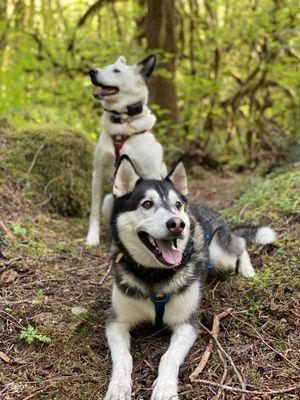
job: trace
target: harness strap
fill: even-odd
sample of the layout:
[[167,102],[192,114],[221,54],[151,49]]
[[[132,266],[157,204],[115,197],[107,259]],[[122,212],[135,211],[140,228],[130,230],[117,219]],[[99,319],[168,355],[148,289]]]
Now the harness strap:
[[149,297],[153,304],[155,308],[155,324],[157,327],[161,327],[163,323],[163,318],[166,304],[169,302],[171,295],[169,294],[158,294],[150,293]]
[[[206,233],[205,236],[205,240],[207,241],[208,247],[212,239],[213,235],[211,235]],[[209,261],[207,265],[209,270],[214,270],[215,268],[215,266],[211,263]]]
[[127,140],[131,137],[137,135],[142,134],[148,131],[148,129],[145,129],[145,130],[138,132],[132,132],[132,133],[116,135],[112,137],[115,153],[115,164],[117,165],[119,161],[120,157],[120,152],[124,145]]

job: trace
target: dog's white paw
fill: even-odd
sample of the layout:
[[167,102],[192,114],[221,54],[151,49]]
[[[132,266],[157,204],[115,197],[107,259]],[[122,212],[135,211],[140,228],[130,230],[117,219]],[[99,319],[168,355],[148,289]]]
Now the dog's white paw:
[[242,262],[239,267],[239,271],[243,277],[247,278],[251,278],[251,277],[255,276],[255,271],[251,263],[252,262]]
[[255,271],[252,265],[251,260],[249,254],[245,249],[239,258],[239,266],[238,268],[241,275],[246,278],[250,278],[254,276],[255,275]]
[[100,238],[98,229],[90,229],[90,230],[87,236],[86,240],[86,244],[91,246],[95,246],[100,244]]
[[151,400],[179,400],[177,386],[177,382],[172,380],[166,379],[157,378],[155,382],[153,384],[153,392],[151,398]]
[[117,379],[112,379],[110,383],[106,394],[104,398],[104,400],[131,400],[131,379],[127,380],[126,378],[120,377]]

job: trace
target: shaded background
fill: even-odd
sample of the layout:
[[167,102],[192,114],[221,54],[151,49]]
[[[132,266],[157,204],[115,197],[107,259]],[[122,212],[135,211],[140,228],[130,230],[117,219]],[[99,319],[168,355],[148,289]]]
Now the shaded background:
[[31,0],[0,0],[0,47],[1,99],[0,112],[19,127],[25,121],[58,123],[63,122],[86,131],[94,139],[101,130],[99,116],[102,112],[100,104],[91,96],[92,88],[87,72],[91,66],[104,66],[113,62],[120,54],[124,54],[130,63],[134,63],[150,52],[158,56],[158,65],[150,84],[150,97],[153,111],[160,117],[155,132],[166,147],[169,160],[187,154],[187,163],[198,165],[217,166],[221,163],[255,167],[260,163],[260,167],[267,170],[287,159],[295,160],[300,154],[299,147],[295,146],[299,130],[299,59],[299,2],[291,0],[251,0],[247,1],[225,0],[155,0],[141,1]]

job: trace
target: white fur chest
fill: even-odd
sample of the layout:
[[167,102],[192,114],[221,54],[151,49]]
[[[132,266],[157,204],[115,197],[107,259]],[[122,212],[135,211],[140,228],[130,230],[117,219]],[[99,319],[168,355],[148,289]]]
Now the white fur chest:
[[[150,298],[144,299],[131,297],[126,295],[120,291],[116,284],[114,283],[112,295],[112,305],[116,320],[119,322],[125,323],[132,327],[142,322],[155,322],[155,308]],[[200,285],[199,281],[195,281],[192,285],[181,294],[176,294],[172,295],[168,303],[166,304],[163,319],[164,323],[171,328],[176,325],[188,321],[192,314],[197,310],[201,297]]]

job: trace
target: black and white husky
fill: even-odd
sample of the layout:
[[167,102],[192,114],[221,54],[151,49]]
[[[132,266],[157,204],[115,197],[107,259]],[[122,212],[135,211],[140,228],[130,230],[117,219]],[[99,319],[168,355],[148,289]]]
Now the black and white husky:
[[115,198],[111,220],[112,236],[113,242],[112,246],[115,272],[115,281],[112,294],[112,314],[106,329],[107,339],[111,352],[113,367],[111,379],[105,400],[129,400],[131,396],[131,386],[132,358],[130,352],[130,330],[141,322],[150,322],[154,324],[167,326],[173,331],[169,348],[160,360],[157,378],[154,383],[151,400],[165,400],[177,398],[178,389],[177,385],[179,368],[197,337],[195,318],[201,298],[211,250],[206,235],[211,236],[212,260],[220,266],[234,267],[238,259],[242,273],[248,270],[250,261],[248,257],[242,256],[246,250],[246,242],[261,238],[266,242],[268,235],[274,236],[274,232],[269,228],[261,228],[239,231],[239,237],[230,231],[223,219],[214,212],[201,206],[188,206],[186,197],[188,193],[185,169],[181,162],[164,180],[144,180],[139,176],[129,158],[122,156],[116,172],[113,191]]
[[[156,58],[152,55],[133,65],[127,65],[124,56],[119,57],[115,63],[104,68],[95,68],[90,70],[91,81],[97,88],[94,92],[94,96],[101,101],[104,111],[102,118],[103,131],[100,137],[95,151],[92,190],[92,199],[89,229],[86,241],[88,245],[98,245],[100,238],[100,212],[103,194],[104,181],[114,178],[115,164],[122,154],[128,154],[134,162],[137,170],[142,177],[154,179],[160,179],[167,174],[166,167],[163,161],[163,150],[161,145],[150,131],[156,122],[156,118],[147,106],[148,96],[147,82],[155,66]],[[110,214],[113,201],[112,195],[107,195],[104,200],[102,210],[103,216],[108,220]]]

